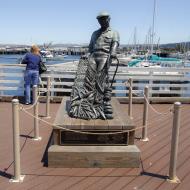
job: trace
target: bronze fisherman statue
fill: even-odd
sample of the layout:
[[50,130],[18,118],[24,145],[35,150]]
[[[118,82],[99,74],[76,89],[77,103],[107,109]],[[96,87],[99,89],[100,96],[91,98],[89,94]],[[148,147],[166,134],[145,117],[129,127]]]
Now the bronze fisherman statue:
[[112,90],[110,86],[109,79],[109,69],[112,59],[116,57],[116,51],[119,45],[119,34],[115,31],[110,28],[110,15],[106,12],[100,12],[97,17],[97,19],[101,27],[92,34],[91,39],[89,46],[89,51],[88,55],[82,57],[79,63],[77,74],[73,88],[71,94],[71,104],[69,114],[72,117],[86,119],[95,119],[99,118],[104,119],[113,119],[113,112],[111,104],[111,94]]

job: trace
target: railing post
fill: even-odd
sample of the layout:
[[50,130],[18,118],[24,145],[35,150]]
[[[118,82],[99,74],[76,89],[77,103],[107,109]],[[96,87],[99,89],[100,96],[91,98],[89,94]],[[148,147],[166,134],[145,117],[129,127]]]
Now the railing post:
[[49,111],[50,113],[50,93],[51,79],[49,75],[47,78],[47,86],[46,101],[46,118],[50,118]]
[[[2,68],[0,68],[0,72],[2,75],[1,77],[0,75],[0,79],[3,80],[4,80],[4,75],[3,77],[4,69]],[[0,90],[0,95],[3,96],[4,94],[4,90]],[[2,82],[1,84],[2,88],[4,86]]]
[[147,126],[148,116],[148,112],[149,96],[149,89],[147,85],[144,89],[144,97],[145,95],[144,99],[144,103],[143,118],[143,122],[142,137],[142,141],[149,141],[148,137],[147,136]]
[[[151,78],[153,78],[153,74],[154,74],[153,70],[150,70],[149,73],[150,79],[149,80],[149,86],[152,92],[152,88],[153,80]],[[149,93],[149,97],[152,97],[152,93]]]
[[133,83],[132,78],[129,78],[129,97],[128,110],[128,114],[131,119],[132,119],[132,81]]
[[20,162],[20,143],[19,122],[19,103],[18,99],[13,99],[12,102],[12,117],[13,135],[13,147],[14,165],[14,176],[11,180],[10,178],[10,182],[22,182],[24,178],[25,177],[21,175]]
[[171,144],[170,162],[169,171],[169,177],[168,181],[172,183],[180,183],[180,181],[176,175],[177,157],[178,147],[179,135],[180,121],[181,109],[180,111],[181,105],[181,103],[179,102],[175,102],[174,105],[173,123],[172,135]]
[[40,139],[41,141],[41,137],[39,135],[39,127],[38,112],[38,103],[39,105],[38,100],[38,87],[39,86],[35,85],[33,87],[33,101],[35,105],[34,106],[33,112],[34,114],[34,136],[33,140],[39,141]]

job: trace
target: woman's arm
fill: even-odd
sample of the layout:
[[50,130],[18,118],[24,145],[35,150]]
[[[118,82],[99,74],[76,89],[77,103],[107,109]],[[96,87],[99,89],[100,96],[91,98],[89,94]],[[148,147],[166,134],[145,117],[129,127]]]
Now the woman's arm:
[[22,58],[21,64],[27,64],[28,57],[27,54],[26,54],[23,59]]

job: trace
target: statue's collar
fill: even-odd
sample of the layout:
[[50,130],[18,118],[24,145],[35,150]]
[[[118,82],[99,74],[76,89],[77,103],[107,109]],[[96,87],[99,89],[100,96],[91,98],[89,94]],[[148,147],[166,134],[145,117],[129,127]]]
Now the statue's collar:
[[111,31],[111,27],[108,27],[104,32],[103,30],[102,32],[101,27],[99,31],[102,33],[107,33],[105,32]]

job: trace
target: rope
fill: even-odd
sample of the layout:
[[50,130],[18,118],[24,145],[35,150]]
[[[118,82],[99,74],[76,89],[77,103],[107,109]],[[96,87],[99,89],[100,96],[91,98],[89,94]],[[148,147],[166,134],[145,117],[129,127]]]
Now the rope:
[[[123,130],[121,131],[116,132],[100,133],[96,133],[81,131],[70,129],[63,127],[60,125],[55,125],[42,119],[37,116],[35,116],[26,110],[28,110],[32,108],[37,104],[39,97],[40,96],[38,96],[34,104],[31,106],[27,108],[25,108],[22,106],[20,106],[20,110],[25,112],[27,114],[34,118],[35,118],[51,126],[56,127],[59,129],[60,129],[71,132],[83,134],[98,135],[113,135],[127,133],[138,130],[143,129],[145,126],[141,126],[134,129]],[[154,108],[151,106],[149,102],[144,93],[143,94],[145,99],[151,109],[156,113],[160,115],[169,115],[167,114],[171,113],[171,108],[169,113],[167,112],[163,113],[159,112]],[[130,86],[128,87],[132,89],[131,85],[128,85]],[[150,123],[146,125],[147,126],[151,124]],[[128,79],[127,84],[129,81]]]
[[171,114],[173,110],[173,106],[172,105],[169,109],[169,113],[168,111],[166,112],[162,112],[164,113],[159,112],[150,104],[148,99],[147,98],[143,92],[143,94],[145,99],[151,109],[156,113],[160,115],[166,115]]
[[140,95],[143,94],[143,90],[142,89],[139,93],[139,94],[133,92],[131,93],[139,97],[143,97]]
[[23,108],[21,106],[20,110],[25,112],[27,114],[34,118],[35,118],[51,126],[56,127],[63,130],[77,133],[85,134],[100,135],[111,135],[124,133],[133,131],[143,128],[144,126],[136,128],[136,129],[125,130],[116,132],[102,133],[97,133],[87,132],[81,131],[70,129],[63,127],[62,127],[59,125],[55,125],[40,118],[35,116]]
[[[81,131],[70,129],[63,127],[60,125],[55,125],[40,118],[35,116],[26,110],[22,107],[20,107],[20,110],[23,111],[30,116],[39,120],[42,121],[42,122],[54,127],[58,127],[56,128],[71,132],[82,134],[97,135],[113,135],[126,133],[142,129],[146,126],[141,126],[134,129],[124,130],[116,132],[100,133],[96,133]],[[146,125],[147,126],[148,126],[152,124],[153,122]]]
[[[141,90],[145,99],[149,106],[153,111],[159,115],[165,115],[169,114],[173,111],[173,107],[172,105],[169,109],[169,113],[167,110],[167,112],[163,112],[163,113],[157,111],[149,102],[149,101],[145,95],[143,91],[144,90]],[[129,82],[129,81],[128,79],[125,83],[126,86]],[[132,87],[129,83],[129,87],[131,91],[132,89]],[[131,93],[137,96],[139,96],[139,95],[133,92]]]
[[21,110],[23,109],[28,110],[33,108],[38,102],[39,96],[37,96],[36,100],[32,106],[25,108],[23,108],[25,107],[21,105],[22,109]]
[[124,83],[127,87],[128,83],[130,87],[129,79],[124,82]]
[[43,94],[47,92],[47,90],[42,91],[40,92],[39,90],[39,93],[38,91],[39,95]]
[[[131,90],[132,94],[136,95],[136,96],[140,97],[141,95],[138,94],[133,92],[132,86],[129,82],[129,78],[124,84],[127,86],[129,86],[127,87]],[[142,89],[141,91],[143,92]],[[139,93],[141,93],[140,91]]]
[[141,92],[140,91],[139,94],[135,93],[133,91],[132,86],[129,82],[129,79],[124,83],[127,87],[128,85],[128,88],[132,91],[132,95],[133,94],[139,97],[142,95],[138,95],[141,93],[143,93],[143,90],[140,90]]

